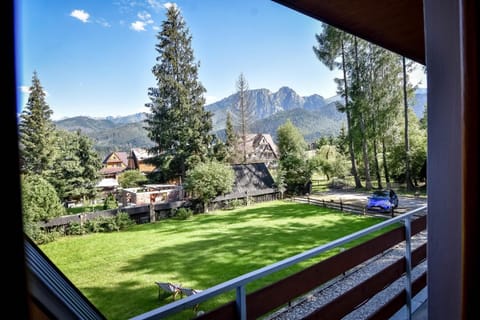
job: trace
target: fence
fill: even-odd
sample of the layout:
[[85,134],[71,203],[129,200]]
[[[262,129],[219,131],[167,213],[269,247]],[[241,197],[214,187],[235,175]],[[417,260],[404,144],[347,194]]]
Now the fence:
[[[145,223],[150,221],[150,205],[143,205],[141,206],[132,206],[94,212],[77,214],[54,218],[46,222],[41,223],[40,227],[48,229],[55,228],[60,228],[68,226],[71,223],[81,223],[101,217],[111,217],[116,216],[118,212],[125,212],[137,223]],[[168,216],[172,209],[176,209],[185,205],[185,201],[172,201],[170,202],[153,204],[157,216],[161,218]]]
[[275,189],[264,189],[262,190],[253,190],[248,192],[242,193],[234,193],[223,196],[216,197],[208,206],[208,210],[225,209],[230,208],[235,201],[239,201],[245,204],[257,203],[271,201],[279,199],[280,193]]
[[338,202],[331,200],[317,199],[308,197],[298,197],[296,196],[291,198],[292,201],[296,201],[298,202],[311,204],[319,206],[326,207],[339,210],[345,212],[355,213],[360,214],[366,214],[365,207],[348,203],[343,202],[341,198]]

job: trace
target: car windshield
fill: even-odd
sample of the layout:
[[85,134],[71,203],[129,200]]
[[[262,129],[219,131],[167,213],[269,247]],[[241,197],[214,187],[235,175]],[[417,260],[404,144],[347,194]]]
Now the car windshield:
[[373,197],[376,198],[389,198],[389,192],[387,191],[374,191],[373,193]]

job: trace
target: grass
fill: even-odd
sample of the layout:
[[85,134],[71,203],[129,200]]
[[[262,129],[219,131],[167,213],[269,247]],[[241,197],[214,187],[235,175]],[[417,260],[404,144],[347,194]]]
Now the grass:
[[[137,225],[127,230],[113,233],[102,233],[63,238],[40,247],[47,255],[108,319],[126,319],[154,309],[172,301],[170,297],[158,300],[158,289],[154,281],[179,283],[183,286],[198,289],[205,289],[241,275],[334,240],[377,223],[384,219],[342,213],[331,209],[283,201],[276,201],[227,211],[219,211],[198,215],[186,220],[164,220],[149,224]],[[335,254],[339,249],[329,253],[258,280],[247,287],[248,293],[300,270],[324,257]],[[209,310],[234,299],[234,291],[200,303],[200,310]],[[195,315],[189,308],[171,319],[189,319]],[[360,243],[360,239],[345,247]]]

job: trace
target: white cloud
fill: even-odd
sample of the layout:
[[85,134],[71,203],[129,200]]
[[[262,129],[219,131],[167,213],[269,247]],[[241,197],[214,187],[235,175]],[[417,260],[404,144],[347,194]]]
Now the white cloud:
[[108,28],[111,27],[111,24],[104,19],[102,18],[98,19],[97,18],[96,23],[97,23],[104,27]]
[[153,9],[158,12],[159,11],[162,9],[162,5],[160,1],[154,0],[147,0],[148,5]]
[[130,28],[135,31],[146,31],[145,27],[146,25],[146,23],[142,21],[136,21],[132,23],[131,22]]
[[28,86],[21,86],[20,89],[21,93],[25,94],[29,94],[30,92],[30,87]]
[[151,19],[151,14],[145,11],[143,12],[141,12],[137,13],[137,17],[141,20],[148,24],[152,24],[154,22],[152,18]]
[[165,8],[168,9],[172,7],[172,6],[176,8],[177,8],[177,7],[176,3],[168,2],[167,1],[164,5]]
[[74,9],[70,14],[70,16],[79,20],[85,23],[87,23],[90,16],[86,11],[79,9]]

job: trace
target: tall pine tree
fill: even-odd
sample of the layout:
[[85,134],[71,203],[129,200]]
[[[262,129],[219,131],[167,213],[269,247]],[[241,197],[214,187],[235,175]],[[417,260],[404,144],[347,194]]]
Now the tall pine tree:
[[29,174],[37,174],[47,176],[52,168],[53,162],[55,158],[55,127],[51,118],[53,112],[45,100],[45,93],[39,79],[36,71],[34,71],[30,92],[27,103],[20,116],[19,129],[20,150],[21,172]]
[[233,107],[233,113],[235,122],[239,132],[241,140],[242,162],[245,163],[247,162],[247,135],[254,119],[253,117],[254,115],[253,105],[251,101],[249,90],[248,83],[243,73],[241,73],[238,78],[236,85],[237,92],[235,105]]
[[156,49],[158,55],[152,71],[157,83],[156,87],[149,88],[148,93],[151,102],[145,105],[151,110],[147,113],[146,128],[148,136],[156,145],[148,150],[155,155],[152,162],[161,169],[162,175],[159,179],[166,180],[177,177],[184,178],[187,170],[210,157],[213,136],[210,132],[212,128],[212,114],[204,109],[205,100],[203,95],[206,90],[198,79],[199,63],[194,62],[194,54],[191,45],[192,38],[180,11],[176,6],[172,4],[167,11],[161,30],[157,35],[158,42]]

